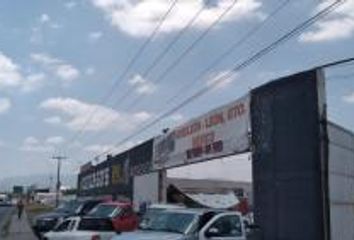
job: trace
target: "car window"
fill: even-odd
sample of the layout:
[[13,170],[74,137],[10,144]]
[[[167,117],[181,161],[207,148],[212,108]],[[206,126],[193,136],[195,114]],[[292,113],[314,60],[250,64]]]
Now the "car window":
[[118,206],[107,204],[101,204],[103,205],[99,205],[92,210],[89,214],[90,216],[99,217],[114,217],[120,212],[120,208]]
[[96,206],[99,202],[97,201],[92,201],[84,203],[82,208],[81,211],[82,214],[86,214]]
[[133,215],[134,213],[133,209],[130,207],[127,207],[123,208],[120,214],[120,216],[124,217],[128,217]]
[[139,226],[140,230],[159,231],[172,232],[184,234],[187,230],[193,223],[197,216],[193,213],[164,212],[158,212],[144,217]]
[[72,213],[76,213],[77,209],[80,208],[81,204],[81,203],[75,200],[71,201],[70,201],[62,203],[62,204],[55,210],[59,212]]
[[55,229],[56,232],[61,232],[68,231],[70,230],[70,226],[72,221],[71,220],[67,220],[58,225]]
[[226,216],[223,216],[218,219],[208,228],[207,233],[208,231],[212,233],[214,237],[237,237],[242,236],[242,226],[240,217],[235,215],[230,215]]
[[112,222],[108,219],[101,219],[89,218],[85,218],[81,220],[78,227],[78,230],[83,231],[114,231],[114,228]]
[[198,231],[202,229],[217,213],[215,212],[208,212],[206,213],[201,216],[200,215],[198,226]]

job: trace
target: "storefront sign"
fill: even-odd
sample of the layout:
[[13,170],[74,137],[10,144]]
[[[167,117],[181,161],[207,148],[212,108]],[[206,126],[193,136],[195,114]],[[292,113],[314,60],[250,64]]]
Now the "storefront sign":
[[249,135],[248,137],[250,122],[250,97],[246,96],[236,101],[214,110],[175,129],[168,133],[158,137],[154,141],[153,169],[160,169],[173,167],[185,165],[210,159],[244,152],[249,150]]

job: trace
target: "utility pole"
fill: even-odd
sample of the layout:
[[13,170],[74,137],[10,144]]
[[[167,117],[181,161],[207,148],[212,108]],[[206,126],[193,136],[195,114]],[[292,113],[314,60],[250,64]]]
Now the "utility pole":
[[52,159],[57,160],[57,175],[56,192],[56,207],[58,207],[59,203],[59,196],[61,184],[60,176],[61,166],[61,161],[68,158],[64,157],[65,156],[53,156]]

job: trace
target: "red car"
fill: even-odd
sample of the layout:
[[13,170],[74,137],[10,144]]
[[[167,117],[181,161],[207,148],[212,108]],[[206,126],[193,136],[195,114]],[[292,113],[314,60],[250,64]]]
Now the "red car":
[[97,217],[106,217],[111,218],[115,229],[122,232],[133,231],[138,228],[138,217],[134,211],[131,203],[123,202],[106,202],[98,205],[87,215]]

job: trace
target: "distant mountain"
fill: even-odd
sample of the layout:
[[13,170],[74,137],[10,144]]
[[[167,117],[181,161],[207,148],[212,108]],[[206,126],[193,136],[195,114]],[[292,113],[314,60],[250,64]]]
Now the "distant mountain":
[[[51,187],[49,188],[54,189],[56,184],[56,179],[55,177],[51,178],[50,176],[46,175],[42,174],[44,175],[36,175],[24,176],[12,177],[0,179],[0,191],[11,191],[14,185],[18,185],[25,186],[35,185],[40,188],[46,188]],[[62,175],[61,179],[62,185],[62,186],[69,187],[74,187],[74,189],[77,185],[77,175]]]

